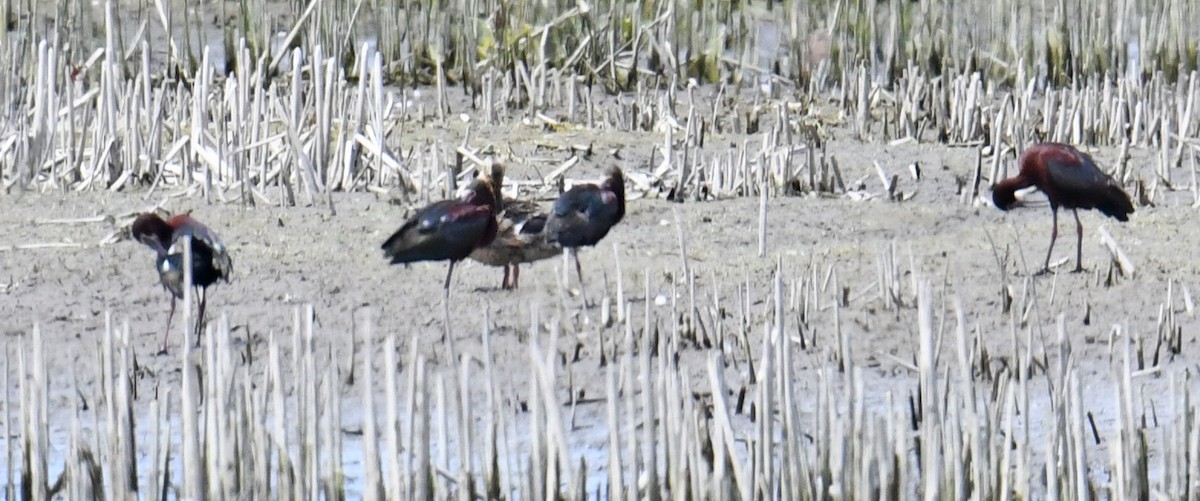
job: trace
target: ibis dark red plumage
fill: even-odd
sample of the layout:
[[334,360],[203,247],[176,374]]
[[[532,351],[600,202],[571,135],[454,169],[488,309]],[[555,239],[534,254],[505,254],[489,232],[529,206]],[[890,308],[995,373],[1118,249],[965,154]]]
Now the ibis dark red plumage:
[[484,178],[473,182],[468,192],[460,198],[435,202],[419,210],[382,244],[382,248],[392,264],[405,264],[421,261],[451,261],[444,285],[448,290],[454,265],[468,256],[477,248],[493,242],[497,232],[496,209],[496,197],[489,181]]
[[1044,143],[1030,147],[1019,158],[1019,174],[995,184],[992,189],[994,203],[1000,210],[1007,210],[1016,205],[1017,200],[1015,194],[1017,190],[1035,186],[1048,197],[1052,211],[1053,219],[1052,237],[1042,272],[1049,272],[1049,261],[1058,233],[1057,212],[1060,207],[1072,209],[1077,226],[1077,265],[1074,271],[1082,271],[1082,228],[1077,209],[1095,209],[1108,216],[1123,222],[1128,221],[1128,215],[1134,211],[1132,201],[1115,180],[1101,170],[1090,156],[1069,145],[1054,143]]
[[545,228],[548,238],[569,250],[573,257],[581,285],[583,281],[581,267],[578,256],[578,247],[594,246],[607,235],[611,228],[621,221],[625,213],[625,193],[623,171],[614,165],[608,172],[606,179],[600,184],[587,184],[577,185],[562,194],[556,201]]
[[495,239],[498,227],[496,217],[496,194],[488,178],[474,181],[467,192],[459,198],[435,202],[419,210],[382,244],[382,248],[392,264],[407,264],[420,261],[450,261],[443,287],[443,305],[446,333],[449,334],[449,288],[455,264],[469,256],[475,249],[489,244]]
[[184,241],[191,241],[191,284],[200,292],[199,311],[196,326],[197,337],[201,332],[206,305],[208,287],[221,280],[228,282],[232,267],[232,261],[224,245],[214,231],[186,214],[178,214],[165,220],[155,212],[140,214],[131,226],[131,236],[156,251],[156,265],[162,285],[171,293],[171,306],[163,342],[162,350],[166,352],[170,326],[175,310],[176,300],[183,297],[185,289],[185,268]]
[[504,267],[501,289],[515,289],[519,286],[520,264],[546,259],[561,253],[561,246],[549,238],[544,230],[548,217],[545,211],[536,203],[523,200],[505,199],[502,192],[504,173],[504,166],[499,163],[493,163],[484,169],[484,176],[490,180],[496,191],[499,216],[497,237],[489,244],[475,249],[470,256],[471,259],[491,266]]

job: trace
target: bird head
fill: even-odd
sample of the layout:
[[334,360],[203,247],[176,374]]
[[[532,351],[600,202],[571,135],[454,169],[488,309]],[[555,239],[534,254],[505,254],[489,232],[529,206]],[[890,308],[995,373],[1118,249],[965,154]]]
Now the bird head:
[[174,230],[164,219],[155,212],[150,212],[139,215],[133,222],[131,228],[131,237],[148,246],[152,247],[157,251],[164,252],[170,244]]
[[490,159],[491,160],[480,169],[480,177],[484,177],[490,179],[495,189],[499,190],[503,187],[503,183],[505,174],[505,166],[500,160]]
[[485,205],[491,207],[494,213],[498,214],[500,210],[498,202],[498,196],[490,178],[484,177],[473,181],[469,188],[467,193],[461,200],[476,205]]
[[492,159],[481,168],[479,172],[479,178],[486,180],[490,183],[495,199],[496,213],[503,212],[503,189],[505,170],[504,164],[501,161]]
[[999,209],[1006,211],[1018,205],[1018,201],[1016,195],[1015,190],[1001,186],[992,186],[992,197],[994,205]]

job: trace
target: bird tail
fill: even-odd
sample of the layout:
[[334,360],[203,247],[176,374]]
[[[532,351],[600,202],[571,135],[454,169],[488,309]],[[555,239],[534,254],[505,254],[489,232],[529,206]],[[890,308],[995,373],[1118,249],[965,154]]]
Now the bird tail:
[[1122,190],[1119,187],[1115,186],[1109,186],[1104,195],[1096,207],[1100,212],[1108,216],[1123,222],[1128,221],[1128,214],[1134,212],[1134,208],[1130,197]]
[[222,252],[215,256],[214,257],[214,266],[218,271],[220,276],[226,283],[230,283],[230,276],[232,272],[232,260],[227,253]]
[[407,231],[411,228],[407,225],[393,234],[381,247],[384,252],[384,256],[389,259],[390,264],[405,264],[410,262],[422,260],[424,257],[420,244],[421,236],[413,236],[414,231]]

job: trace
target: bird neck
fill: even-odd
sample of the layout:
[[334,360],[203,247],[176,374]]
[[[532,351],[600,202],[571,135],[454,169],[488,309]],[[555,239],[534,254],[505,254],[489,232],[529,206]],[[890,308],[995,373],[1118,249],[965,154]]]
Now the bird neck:
[[498,214],[505,210],[505,203],[503,195],[499,188],[495,188],[495,193],[494,200],[492,204],[494,211]]
[[1020,189],[1026,188],[1033,185],[1032,181],[1023,175],[1019,174],[1018,175],[1001,181],[995,184],[992,188],[994,205],[1003,210],[1008,210],[1016,201],[1015,192]]
[[494,186],[486,182],[478,182],[466,201],[474,205],[481,206],[489,206],[496,214],[500,212],[502,205],[499,200],[500,198]]
[[617,207],[617,219],[619,220],[625,214],[625,189],[623,176],[618,175],[614,175],[605,181],[603,188],[612,192],[615,196]]
[[174,234],[174,228],[167,222],[155,214],[144,214],[136,219],[131,229],[131,233],[134,238],[144,244],[153,248],[162,255],[170,245]]

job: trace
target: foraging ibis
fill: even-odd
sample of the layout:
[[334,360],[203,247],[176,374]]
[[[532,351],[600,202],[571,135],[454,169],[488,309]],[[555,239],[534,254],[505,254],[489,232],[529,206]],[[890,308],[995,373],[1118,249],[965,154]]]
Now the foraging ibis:
[[502,193],[504,166],[499,163],[493,163],[484,169],[484,176],[489,179],[496,190],[499,216],[497,237],[490,243],[475,249],[470,255],[471,259],[487,265],[504,267],[501,289],[516,289],[519,285],[520,264],[546,259],[561,253],[561,246],[556,242],[548,238],[545,229],[547,218],[545,211],[536,203],[520,200],[506,200]]
[[176,308],[176,300],[183,297],[185,285],[185,270],[184,241],[191,241],[191,285],[200,290],[199,314],[196,325],[197,337],[201,333],[207,298],[207,288],[220,280],[228,282],[232,267],[232,261],[224,245],[214,231],[186,214],[178,214],[165,220],[154,212],[138,215],[131,228],[132,237],[156,251],[156,265],[162,285],[171,293],[171,306],[161,351],[166,352],[170,326]]
[[1052,237],[1043,268],[1040,273],[1049,272],[1049,261],[1058,233],[1057,212],[1060,207],[1072,209],[1077,226],[1077,255],[1075,272],[1082,272],[1082,228],[1077,209],[1096,209],[1108,216],[1123,222],[1128,221],[1128,215],[1134,211],[1132,201],[1115,180],[1098,168],[1092,157],[1068,145],[1053,143],[1044,143],[1030,147],[1019,157],[1019,174],[995,184],[992,189],[994,203],[1000,210],[1008,210],[1017,204],[1015,191],[1035,186],[1048,197],[1052,211],[1053,219]]

